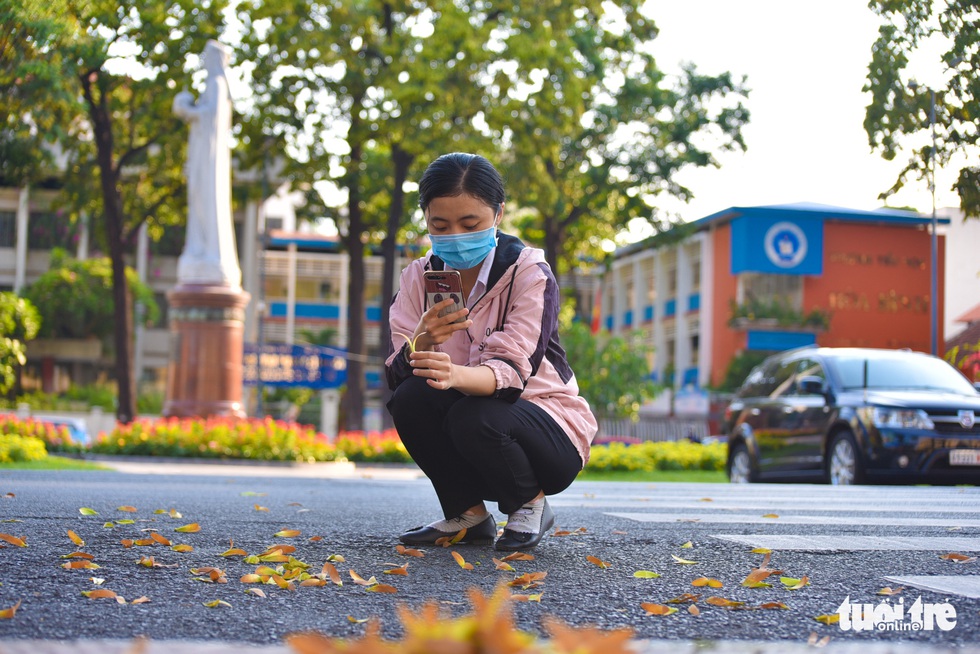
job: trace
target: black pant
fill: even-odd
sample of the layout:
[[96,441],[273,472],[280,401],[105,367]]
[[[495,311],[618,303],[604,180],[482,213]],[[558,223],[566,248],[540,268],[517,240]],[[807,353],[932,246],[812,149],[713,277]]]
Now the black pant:
[[467,396],[455,390],[439,390],[428,386],[424,379],[412,377],[399,384],[387,405],[401,439],[414,460],[430,479],[439,498],[445,517],[452,518],[484,500],[496,501],[501,512],[507,514],[514,512],[542,491],[547,495],[556,494],[569,486],[582,468],[581,457],[565,433],[547,412],[527,400],[519,399],[514,403],[488,397]]

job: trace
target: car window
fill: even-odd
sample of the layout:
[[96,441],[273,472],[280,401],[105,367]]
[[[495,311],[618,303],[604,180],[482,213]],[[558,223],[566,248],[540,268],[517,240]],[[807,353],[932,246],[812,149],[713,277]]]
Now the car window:
[[775,372],[773,386],[769,393],[769,397],[776,398],[795,394],[795,383],[798,361],[792,360],[781,364]]
[[738,395],[743,398],[768,396],[772,391],[775,386],[775,375],[780,363],[776,360],[771,361],[766,361],[752,369],[740,389]]
[[823,380],[826,386],[826,381],[827,377],[822,365],[818,362],[812,359],[806,358],[802,358],[798,362],[797,380],[804,377],[814,377]]
[[[954,368],[940,359],[918,355],[895,353],[895,356],[880,356],[844,358],[836,356],[832,361],[843,389],[857,389],[865,387],[877,389],[908,390],[929,390],[951,392],[970,395],[976,393],[971,384]],[[865,373],[868,379],[865,385]]]

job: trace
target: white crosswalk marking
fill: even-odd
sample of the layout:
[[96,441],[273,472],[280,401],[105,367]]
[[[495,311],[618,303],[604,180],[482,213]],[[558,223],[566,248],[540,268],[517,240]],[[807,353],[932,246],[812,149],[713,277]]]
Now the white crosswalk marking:
[[980,539],[957,537],[883,537],[840,535],[827,536],[815,535],[747,535],[713,534],[714,538],[740,543],[752,548],[765,548],[775,550],[808,551],[939,551],[980,552]]

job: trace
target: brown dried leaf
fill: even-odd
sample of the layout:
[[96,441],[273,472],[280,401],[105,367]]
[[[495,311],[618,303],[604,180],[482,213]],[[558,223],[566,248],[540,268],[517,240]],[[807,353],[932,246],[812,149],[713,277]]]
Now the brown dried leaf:
[[171,547],[171,550],[180,553],[188,553],[193,551],[193,546],[186,544],[176,544]]
[[938,557],[944,560],[952,561],[956,563],[970,563],[976,561],[978,557],[972,557],[958,553],[947,553]]
[[81,594],[92,599],[107,598],[115,598],[118,596],[115,592],[108,589],[95,589],[97,590],[86,591],[82,591]]
[[292,538],[300,535],[302,531],[294,529],[286,529],[278,531],[274,535],[275,537],[288,538]]
[[587,561],[603,569],[611,567],[611,563],[603,561],[597,557],[590,555],[586,556]]
[[491,558],[496,567],[495,570],[507,571],[511,572],[515,571],[515,568],[506,562],[496,558]]
[[373,576],[366,580],[363,578],[352,569],[350,569],[349,574],[354,582],[355,584],[363,586],[370,586],[378,583],[375,577]]
[[695,604],[691,604],[690,606],[689,604],[687,611],[692,615],[696,616],[700,616],[700,610]]
[[0,610],[0,619],[12,619],[21,605],[21,600],[18,600],[13,606]]
[[521,552],[514,552],[502,558],[503,561],[530,561],[535,559],[534,555],[529,553]]
[[262,589],[256,588],[250,588],[245,591],[246,594],[254,595],[263,598],[267,597],[265,593]]
[[390,594],[397,593],[397,589],[391,585],[378,583],[370,586],[365,589],[369,592],[383,593]]
[[26,540],[23,538],[16,537],[10,534],[0,533],[0,539],[12,545],[23,548],[27,547]]
[[769,602],[760,604],[759,609],[775,609],[788,610],[789,608],[785,603],[781,602]]
[[744,606],[746,602],[727,599],[716,596],[711,596],[704,601],[709,604],[716,606],[727,608],[734,608]]
[[335,566],[331,562],[326,562],[323,566],[321,574],[329,577],[330,581],[336,585],[342,586],[343,582]]
[[408,576],[407,566],[410,564],[406,563],[402,565],[390,564],[386,564],[392,567],[384,571],[384,574]]
[[99,569],[100,566],[90,561],[83,560],[81,561],[73,561],[64,563],[61,567],[68,570],[81,569]]
[[463,556],[456,551],[452,551],[451,554],[452,556],[459,566],[465,570],[473,570],[474,566],[470,563],[466,562]]
[[76,546],[81,547],[85,547],[85,541],[80,537],[71,529],[67,530],[67,534],[69,538]]
[[661,616],[670,615],[677,612],[678,609],[661,604],[651,603],[641,603],[641,607],[646,611],[647,615],[656,615]]
[[719,588],[723,587],[723,583],[716,579],[702,576],[692,581],[692,586],[698,587],[702,587]]
[[202,529],[198,523],[191,523],[174,529],[175,532],[184,533],[197,533]]
[[877,591],[877,595],[884,595],[889,596],[901,594],[904,589],[905,588],[900,586],[895,588],[887,587],[882,588]]
[[420,558],[424,557],[425,555],[423,552],[417,549],[407,548],[403,545],[397,545],[395,549],[398,554]]
[[156,542],[165,546],[169,546],[172,544],[170,540],[156,532],[151,532],[149,535],[152,540]]
[[136,599],[135,599],[130,602],[132,604],[140,604],[147,603],[151,602],[150,598],[149,598],[145,596],[142,596]]
[[693,603],[699,601],[701,595],[686,593],[674,598],[666,601],[669,604],[676,604]]
[[80,552],[74,552],[69,554],[63,555],[59,558],[69,559],[74,558],[89,560],[94,560],[94,556],[91,554],[78,551]]
[[[123,512],[133,513],[137,512],[136,507],[127,505],[117,507],[117,510]],[[135,599],[133,603],[136,603]]]

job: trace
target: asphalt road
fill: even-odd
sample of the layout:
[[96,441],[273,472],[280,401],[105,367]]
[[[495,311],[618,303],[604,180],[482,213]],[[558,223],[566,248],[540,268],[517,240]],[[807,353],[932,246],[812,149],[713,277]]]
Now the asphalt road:
[[[493,548],[481,546],[430,547],[423,558],[404,557],[395,552],[397,533],[436,518],[439,506],[427,480],[381,473],[371,477],[319,478],[286,469],[259,474],[246,468],[199,474],[150,474],[153,469],[134,467],[128,473],[0,471],[0,532],[26,538],[27,548],[0,544],[0,611],[22,601],[14,619],[0,620],[0,648],[28,641],[128,640],[143,635],[154,641],[238,642],[266,646],[279,645],[287,634],[311,629],[346,638],[364,634],[364,618],[379,617],[386,637],[402,635],[396,606],[418,607],[430,599],[457,616],[470,610],[466,590],[475,586],[485,593],[525,572],[548,572],[540,587],[518,592],[541,593],[540,601],[514,604],[516,625],[541,634],[543,616],[557,616],[570,624],[633,628],[637,638],[655,641],[764,641],[802,647],[813,634],[837,643],[966,648],[980,640],[980,563],[942,560],[944,554],[980,555],[980,488],[884,487],[843,488],[803,485],[638,484],[579,482],[552,500],[560,529],[571,535],[549,535],[534,552],[535,560],[512,563],[518,572],[495,571]],[[241,583],[240,577],[257,569],[240,558],[220,556],[233,545],[254,555],[279,542],[296,546],[294,555],[318,573],[330,554],[345,557],[336,564],[345,584],[287,590]],[[820,624],[815,617],[835,613],[847,597],[851,603],[909,610],[918,597],[926,613],[942,613],[930,629],[913,630],[911,612],[883,614],[893,631],[842,629],[839,624]],[[750,551],[761,544],[773,549],[770,566],[789,577],[809,577],[809,586],[788,591],[774,574],[771,588],[746,588],[741,583],[764,556]],[[682,603],[673,615],[649,616],[640,604],[662,604],[686,594],[699,594],[697,617]],[[123,547],[122,540],[148,538],[149,530],[194,550],[180,554],[163,545]],[[63,570],[63,556],[79,550],[92,554],[98,570]],[[394,594],[372,593],[351,581],[348,571],[395,586]],[[128,600],[149,597],[149,603],[125,604],[81,595],[97,588],[108,588]],[[203,583],[190,569],[215,566],[226,572],[227,584]],[[707,604],[710,595],[746,604],[735,609]],[[390,564],[409,564],[406,576],[384,575]],[[721,588],[691,586],[701,576],[719,580]],[[904,586],[900,596],[878,596],[880,588]],[[137,563],[145,555],[168,567],[148,568]],[[475,567],[464,571],[451,555],[454,550]],[[175,533],[175,527],[199,523],[197,533]],[[657,572],[660,578],[636,579],[639,569]],[[788,608],[743,610],[779,601]],[[72,529],[86,544],[76,547],[67,532]],[[276,537],[281,530],[299,530],[297,537]],[[265,598],[245,593],[258,586]],[[601,568],[588,560],[589,555],[607,564]],[[82,507],[95,510],[99,515],[81,515]],[[231,606],[205,607],[216,599]],[[117,510],[120,506],[136,507],[134,514]]]

